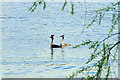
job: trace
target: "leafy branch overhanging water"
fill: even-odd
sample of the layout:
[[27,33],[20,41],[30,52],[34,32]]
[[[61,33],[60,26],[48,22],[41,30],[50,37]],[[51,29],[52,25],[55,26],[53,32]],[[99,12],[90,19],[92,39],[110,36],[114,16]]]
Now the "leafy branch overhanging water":
[[[106,42],[109,38],[114,37],[116,35],[120,35],[120,31],[117,32],[119,33],[114,33],[114,29],[118,26],[118,22],[120,17],[120,13],[118,13],[118,11],[117,6],[120,5],[120,2],[115,2],[117,3],[113,3],[109,6],[107,6],[101,9],[96,10],[96,15],[94,15],[91,21],[92,22],[88,24],[83,30],[84,30],[91,27],[95,24],[98,24],[100,26],[102,23],[103,18],[105,18],[106,13],[111,12],[109,11],[114,11],[114,13],[112,13],[112,22],[111,20],[112,25],[110,25],[111,28],[109,29],[108,36],[103,39],[102,41],[98,41],[86,40],[81,43],[81,44],[73,46],[73,48],[79,48],[83,46],[89,46],[88,49],[92,49],[93,51],[93,52],[90,57],[90,59],[85,63],[87,64],[92,63],[93,60],[101,56],[101,57],[98,61],[94,62],[94,65],[86,67],[80,70],[78,70],[69,76],[68,79],[71,79],[77,76],[80,76],[80,74],[85,74],[87,72],[91,72],[89,71],[93,70],[97,72],[93,75],[89,75],[89,74],[84,76],[82,79],[86,78],[90,79],[94,79],[94,78],[98,80],[99,79],[101,78],[103,73],[104,73],[105,70],[107,72],[104,74],[106,79],[108,79],[111,73],[110,74],[111,70],[111,65],[109,65],[115,62],[118,63],[117,59],[116,59],[118,51],[120,48],[119,46],[120,46],[119,44],[120,42],[120,37],[118,37],[118,41],[117,41],[112,44],[111,44],[108,42]],[[46,9],[46,2],[43,0],[38,0],[32,3],[34,4],[30,7],[29,11],[34,12],[34,11],[37,7],[38,5],[42,5],[43,3],[43,9]],[[71,5],[71,14],[73,15],[75,13],[74,10],[74,3],[70,2],[69,2]],[[64,1],[66,2],[64,2],[62,7],[62,11],[64,11],[64,8],[65,10],[67,4],[68,4],[67,0]],[[115,50],[116,48],[116,52],[112,53],[111,54],[112,50]],[[117,45],[118,45],[119,45],[118,47]]]

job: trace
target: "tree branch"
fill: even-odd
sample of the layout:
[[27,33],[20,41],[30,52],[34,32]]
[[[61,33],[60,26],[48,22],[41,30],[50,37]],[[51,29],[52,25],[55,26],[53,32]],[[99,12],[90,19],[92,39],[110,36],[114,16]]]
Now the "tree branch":
[[120,34],[120,33],[115,33],[113,34],[112,34],[107,37],[101,41],[100,42],[100,43],[105,41],[107,39],[117,34]]
[[[112,54],[111,54],[111,50],[117,45],[120,43],[120,41],[119,41],[112,46],[107,49],[106,52],[108,51],[109,54],[108,55],[112,55],[113,59],[114,58]],[[116,59],[115,61],[117,62]]]
[[85,12],[84,16],[85,14],[84,25],[81,35],[84,33],[87,20],[86,17],[87,13],[87,9],[86,0],[84,0],[85,6]]
[[120,43],[120,41],[119,41],[112,46],[113,47],[108,48],[109,53],[114,47]]

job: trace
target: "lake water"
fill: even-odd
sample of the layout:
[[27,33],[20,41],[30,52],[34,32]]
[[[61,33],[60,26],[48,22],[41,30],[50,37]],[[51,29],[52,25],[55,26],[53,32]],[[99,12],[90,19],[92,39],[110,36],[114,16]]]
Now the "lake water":
[[[82,43],[82,40],[88,39],[95,40],[101,40],[106,37],[109,29],[110,29],[111,15],[112,12],[108,13],[101,26],[96,25],[96,24],[90,28],[84,31],[84,32],[81,36],[81,32],[82,32],[84,27],[85,13],[85,4],[82,2],[75,2],[75,14],[73,15],[70,14],[71,10],[71,6],[70,2],[66,7],[64,11],[61,11],[63,4],[63,2],[47,2],[47,5],[45,10],[41,9],[44,7],[42,5],[37,7],[37,9],[33,12],[28,11],[32,4],[31,2],[3,2],[5,3],[0,3],[2,8],[2,12],[0,12],[0,20],[2,23],[2,70],[3,72],[1,73],[4,78],[28,78],[26,77],[33,78],[64,78],[68,76],[77,70],[81,69],[84,67],[89,66],[84,63],[89,59],[89,57],[92,51],[86,48],[87,47],[79,48],[73,48],[73,46]],[[109,3],[98,3],[94,2],[92,3],[88,2],[87,4],[86,2],[87,8],[87,14],[86,16],[87,20],[86,25],[90,22],[91,18],[95,14],[94,10],[110,5]],[[60,44],[61,40],[60,35],[64,34],[65,36],[65,42],[68,43],[72,44],[72,46],[66,47],[62,49],[54,49],[52,54],[51,55],[50,42],[50,38],[49,38],[51,34],[55,34],[55,38],[54,43],[59,44]],[[118,77],[113,73],[117,72],[117,66],[116,64],[112,66],[116,68],[110,72],[113,74],[111,77]],[[117,40],[117,37],[114,37],[109,40],[112,43]],[[93,74],[97,72],[92,71],[88,74]],[[117,31],[117,26],[114,32],[115,34]]]

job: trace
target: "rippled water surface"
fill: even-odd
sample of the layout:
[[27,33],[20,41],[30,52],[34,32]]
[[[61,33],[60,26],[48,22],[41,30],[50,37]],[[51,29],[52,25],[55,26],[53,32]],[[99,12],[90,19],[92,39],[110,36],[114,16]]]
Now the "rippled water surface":
[[[3,77],[20,77],[49,78],[51,77],[56,78],[64,78],[73,72],[87,66],[85,63],[89,57],[92,51],[86,48],[87,47],[79,48],[73,48],[74,45],[80,44],[83,40],[88,39],[97,40],[101,40],[107,35],[109,28],[110,30],[111,14],[112,12],[108,13],[107,18],[106,18],[101,26],[95,25],[93,27],[86,29],[82,35],[81,34],[82,30],[83,32],[85,17],[85,4],[81,2],[82,3],[78,2],[74,3],[75,5],[75,14],[73,15],[70,14],[71,10],[71,4],[67,5],[64,11],[61,11],[63,4],[63,2],[48,2],[45,10],[41,9],[44,7],[42,5],[38,6],[36,10],[33,13],[29,12],[29,7],[31,7],[32,3],[28,2],[10,2],[6,3],[2,3],[2,11],[0,14],[0,21],[2,21],[2,31],[3,39],[2,37],[3,43],[3,51],[2,55],[3,61]],[[49,38],[51,34],[55,34],[55,38],[54,43],[59,44],[60,44],[61,40],[60,35],[64,34],[65,36],[65,40],[64,42],[72,44],[72,46],[66,47],[62,49],[53,49],[53,52],[51,52],[50,45],[50,38]],[[109,5],[109,3],[97,3],[93,2],[95,3],[87,3],[87,14],[86,16],[87,20],[86,24],[90,22],[92,16],[95,15],[94,10],[101,8],[107,5]],[[117,38],[113,38],[109,41],[113,42],[117,40]],[[89,74],[95,74],[96,72],[92,71],[94,72],[89,72]],[[113,31],[117,33],[117,29]],[[114,74],[114,71],[110,72]]]

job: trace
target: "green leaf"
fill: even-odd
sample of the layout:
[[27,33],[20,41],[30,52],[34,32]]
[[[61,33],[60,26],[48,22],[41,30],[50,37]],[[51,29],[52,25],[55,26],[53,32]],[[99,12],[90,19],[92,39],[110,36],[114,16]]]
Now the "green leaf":
[[86,28],[88,28],[92,25],[93,25],[94,22],[96,22],[98,15],[94,15],[96,16],[93,16],[93,21],[92,19],[91,24],[90,22]]
[[76,45],[72,47],[74,48],[78,48],[79,47],[80,49],[80,45]]
[[42,4],[43,0],[41,0],[37,3],[40,5]]
[[62,12],[64,10],[67,4],[67,1],[65,0],[64,4],[62,8]]
[[112,34],[114,29],[116,28],[114,26],[116,25],[112,25],[111,30],[110,28],[109,34]]
[[44,11],[46,7],[46,2],[44,2],[43,9]]
[[89,40],[87,41],[82,43],[81,45],[87,45],[93,42]]
[[72,16],[74,13],[74,5],[75,4],[71,3],[71,10],[72,8],[71,12]]
[[105,13],[100,12],[99,15],[99,25],[100,25],[103,18],[105,14]]
[[90,49],[95,48],[98,43],[98,41],[96,42],[92,42],[92,43],[89,48]]
[[107,73],[106,78],[108,78],[110,74],[110,66],[108,66],[107,69]]

